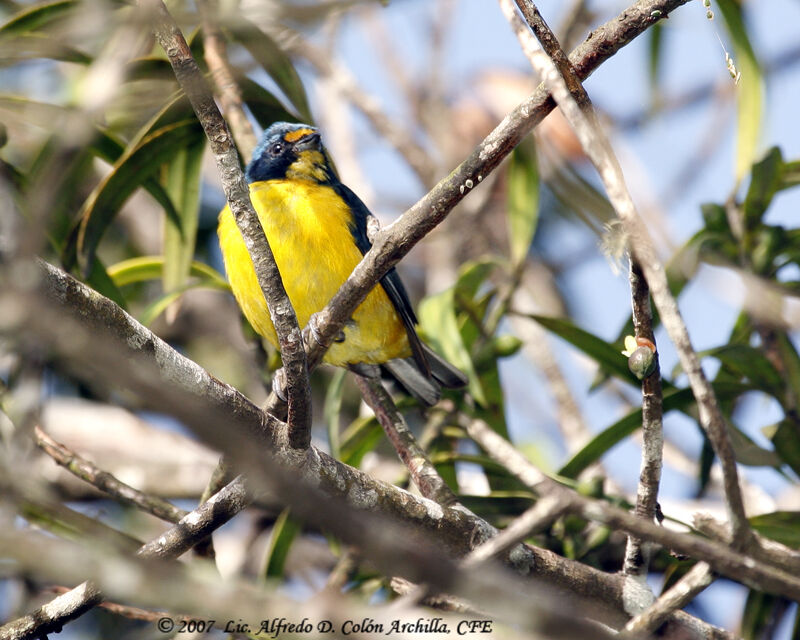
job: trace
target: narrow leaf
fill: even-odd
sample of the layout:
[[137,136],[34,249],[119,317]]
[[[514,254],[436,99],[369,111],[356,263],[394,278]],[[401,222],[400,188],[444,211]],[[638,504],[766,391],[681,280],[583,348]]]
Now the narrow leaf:
[[539,203],[539,176],[536,149],[533,145],[521,144],[513,151],[508,171],[508,219],[510,252],[512,264],[516,266],[524,261],[526,257],[534,236],[538,221]]
[[[141,256],[119,262],[109,267],[107,272],[117,287],[121,287],[133,283],[159,279],[163,278],[164,260],[163,256]],[[217,271],[204,263],[192,261],[189,275],[199,278],[203,286],[225,290],[231,289],[224,277]]]
[[762,159],[753,165],[751,181],[744,202],[744,211],[746,227],[750,230],[754,229],[761,221],[774,195],[779,188],[783,174],[784,163],[779,147],[772,147]]
[[205,148],[205,137],[198,137],[189,144],[180,149],[166,166],[166,188],[171,200],[174,204],[179,216],[178,224],[167,216],[164,219],[164,252],[163,287],[165,292],[173,291],[184,284],[189,276],[194,255],[199,217],[202,158]]
[[328,441],[331,455],[336,459],[340,459],[340,420],[344,383],[346,373],[345,369],[338,368],[334,371],[327,388],[324,403],[323,413],[325,422],[327,429]]
[[736,179],[741,180],[754,162],[759,138],[762,118],[764,84],[762,71],[751,44],[743,18],[742,4],[737,0],[717,0],[717,4],[721,12],[733,42],[733,59],[740,77],[737,96],[737,150],[735,168]]
[[5,37],[27,33],[40,29],[58,19],[62,18],[80,4],[77,0],[57,0],[53,2],[39,3],[31,6],[13,16],[0,26],[0,37]]
[[285,564],[292,543],[301,529],[299,523],[290,517],[289,508],[285,508],[280,514],[273,525],[262,574],[267,578],[279,578],[283,576]]

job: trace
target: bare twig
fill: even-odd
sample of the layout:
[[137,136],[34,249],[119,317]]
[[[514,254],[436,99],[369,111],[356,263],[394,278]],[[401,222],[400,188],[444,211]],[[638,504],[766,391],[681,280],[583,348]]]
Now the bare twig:
[[111,474],[100,469],[95,465],[72,451],[62,444],[57,442],[37,426],[34,430],[37,445],[41,448],[57,463],[65,468],[78,477],[102,491],[114,497],[123,503],[132,505],[161,519],[171,522],[177,522],[188,513],[184,510],[159,497],[146,494],[122,482]]
[[215,158],[225,194],[249,252],[277,334],[285,373],[288,407],[288,436],[291,446],[302,450],[310,445],[311,401],[304,347],[296,316],[282,283],[281,277],[262,227],[249,199],[249,190],[239,164],[239,157],[225,123],[197,64],[179,28],[160,0],[141,0],[142,6],[150,12],[156,38],[168,56],[178,81],[191,102],[194,110],[205,131]]
[[493,557],[499,556],[512,548],[529,536],[541,531],[569,509],[570,504],[561,500],[559,495],[552,493],[540,498],[535,505],[527,510],[516,519],[498,535],[488,540],[482,545],[473,550],[463,561],[465,566],[477,566]]
[[434,466],[409,429],[402,415],[397,409],[391,397],[382,385],[380,378],[369,378],[358,375],[354,378],[365,401],[369,405],[401,459],[409,471],[413,480],[423,496],[443,505],[451,506],[458,503],[456,496],[441,477]]
[[[662,427],[663,403],[658,355],[654,352],[655,370],[642,381],[642,433],[643,439],[642,456],[635,508],[634,512],[638,517],[651,521],[655,518],[661,476],[664,440]],[[648,287],[637,262],[631,258],[629,276],[631,287],[633,320],[636,337],[644,339],[655,345]],[[648,570],[649,559],[646,547],[641,539],[631,536],[627,543],[623,571],[627,574],[645,576]]]
[[671,613],[681,609],[691,602],[694,598],[712,583],[714,578],[711,568],[704,562],[699,562],[664,593],[649,607],[645,611],[631,619],[625,626],[623,637],[656,631]]
[[[674,298],[670,292],[664,268],[659,259],[646,227],[641,220],[625,184],[621,169],[587,101],[578,76],[569,65],[558,65],[540,50],[530,32],[514,11],[509,0],[500,0],[521,41],[525,53],[534,68],[544,80],[580,140],[585,151],[599,172],[610,200],[623,224],[633,257],[641,266],[663,324],[675,346],[697,403],[701,424],[708,435],[722,467],[726,501],[733,533],[733,544],[739,548],[745,545],[751,534],[744,507],[735,459],[725,422],[712,389],[703,371]],[[577,88],[578,97],[574,98],[570,91]],[[658,13],[653,19],[662,17],[664,13]]]

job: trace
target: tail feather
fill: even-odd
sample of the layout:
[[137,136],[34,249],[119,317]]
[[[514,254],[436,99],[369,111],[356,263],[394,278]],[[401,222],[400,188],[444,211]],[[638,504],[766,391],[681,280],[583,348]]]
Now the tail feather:
[[391,360],[382,365],[399,383],[404,389],[419,401],[427,406],[434,406],[441,397],[441,388],[460,388],[466,385],[468,380],[464,374],[437,354],[426,345],[420,342],[427,362],[430,367],[430,376],[421,370],[415,357]]

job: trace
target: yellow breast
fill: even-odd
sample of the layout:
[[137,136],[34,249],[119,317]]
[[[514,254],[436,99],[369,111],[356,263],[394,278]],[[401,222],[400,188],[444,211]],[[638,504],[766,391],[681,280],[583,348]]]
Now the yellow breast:
[[[295,180],[271,180],[250,185],[251,200],[266,234],[289,297],[295,309],[301,328],[305,326],[312,314],[323,309],[362,258],[361,253],[355,244],[349,229],[351,214],[346,204],[331,187]],[[345,341],[331,346],[324,360],[338,366],[361,362],[376,364],[395,358],[410,356],[410,349],[404,328],[384,290],[378,285],[357,309],[345,329]],[[220,213],[218,233],[225,266],[234,295],[244,314],[255,330],[277,347],[277,339],[251,260],[228,206]]]

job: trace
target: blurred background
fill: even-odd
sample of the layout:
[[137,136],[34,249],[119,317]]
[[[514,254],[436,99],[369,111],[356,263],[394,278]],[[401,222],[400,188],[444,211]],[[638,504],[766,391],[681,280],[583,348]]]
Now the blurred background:
[[[760,531],[795,547],[800,541],[799,449],[800,358],[797,349],[800,236],[798,230],[800,131],[796,125],[797,88],[800,84],[799,5],[789,0],[765,2],[691,1],[608,60],[585,82],[668,271],[693,341],[730,421],[749,514]],[[465,437],[462,421],[480,417],[508,436],[538,466],[615,500],[635,497],[639,460],[640,390],[619,351],[631,327],[627,265],[602,186],[564,120],[555,112],[399,264],[428,341],[470,375],[469,397],[452,393],[426,416],[405,399],[400,402],[443,475],[476,513],[501,526],[530,505],[532,497]],[[2,182],[9,199],[0,220],[4,261],[34,253],[65,267],[117,302],[192,359],[257,402],[264,401],[277,357],[244,323],[226,286],[215,231],[224,200],[212,158],[158,47],[132,6],[98,0],[59,0],[42,4],[2,0],[0,99]],[[342,178],[387,225],[451,171],[538,83],[496,3],[471,0],[324,1],[224,0],[217,4],[168,3],[203,66],[202,14],[219,27],[255,131],[277,120],[314,121]],[[81,385],[47,359],[4,347],[0,368],[5,386],[3,433],[72,507],[146,538],[160,529],[157,521],[104,500],[13,437],[20,403],[40,402],[46,432],[139,489],[174,499],[191,509],[216,464],[217,454],[190,440],[182,426],[111,389]],[[317,532],[285,534],[278,505],[242,516],[215,535],[220,571],[234,575],[271,572],[299,599],[323,587],[339,551]],[[656,335],[667,400],[665,465],[659,503],[669,519],[688,524],[697,510],[725,518],[713,454],[699,427],[674,350],[660,328]],[[316,445],[384,480],[406,484],[405,472],[346,375],[325,367],[313,375]],[[753,638],[797,638],[797,606],[721,579],[691,609],[705,619]],[[612,572],[620,568],[624,537],[587,523],[563,521],[535,542]],[[625,1],[540,1],[537,7],[569,51],[627,6]],[[143,627],[98,610],[65,629],[62,637],[143,637]],[[34,584],[0,581],[0,619],[11,618],[46,598]],[[657,593],[690,566],[661,553],[650,581]],[[365,570],[354,575],[352,588],[379,599],[392,597],[384,581]],[[275,542],[285,545],[287,556],[276,565]]]

